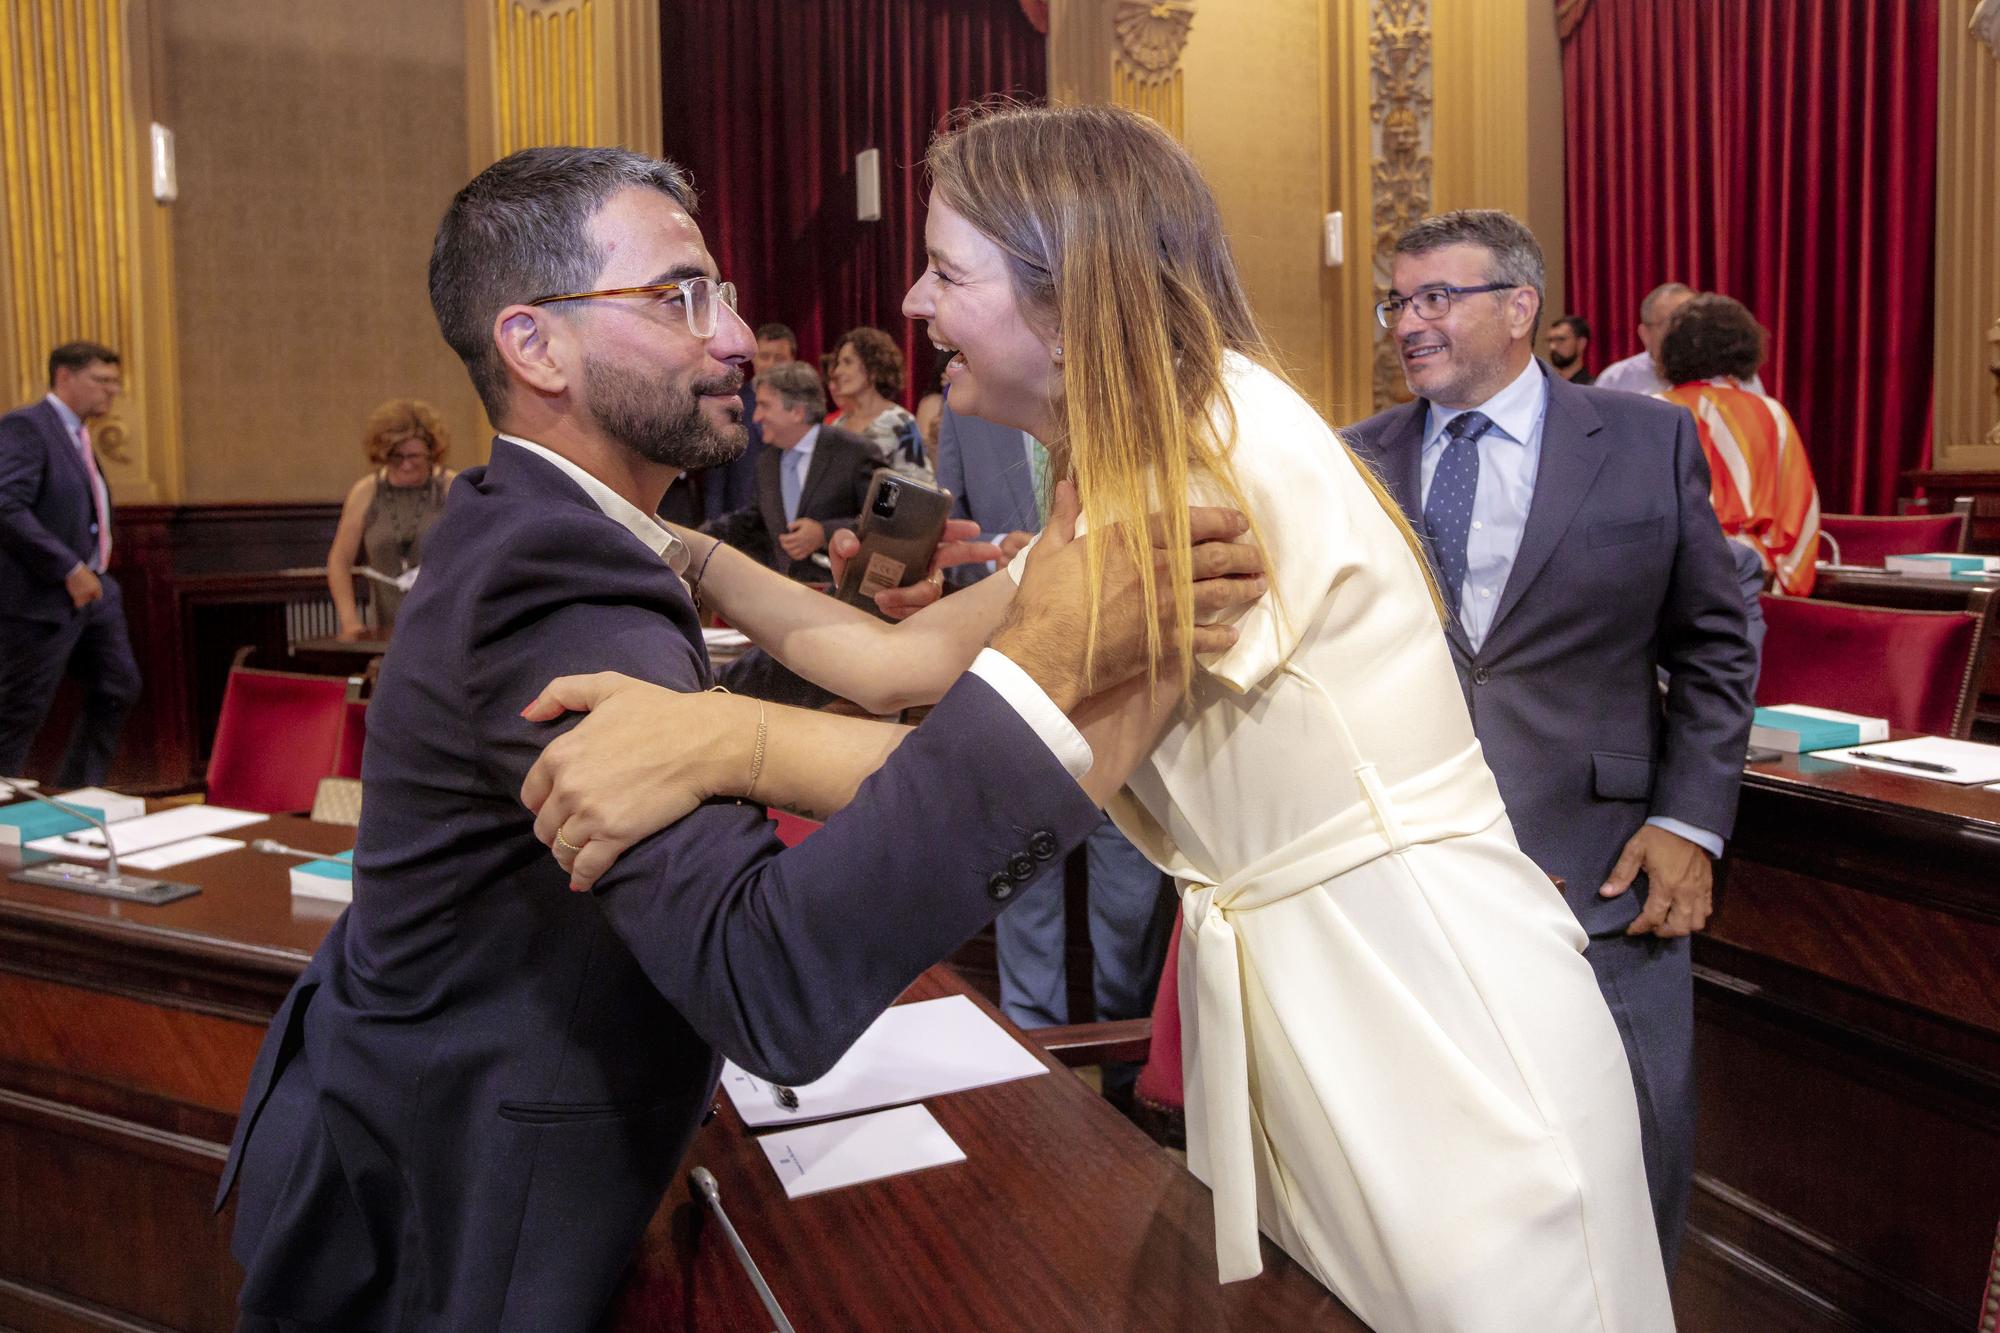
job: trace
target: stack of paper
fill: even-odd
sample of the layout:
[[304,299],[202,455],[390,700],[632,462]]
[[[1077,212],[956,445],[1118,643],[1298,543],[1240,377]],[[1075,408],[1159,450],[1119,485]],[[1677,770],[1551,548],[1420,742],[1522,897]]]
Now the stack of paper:
[[1887,720],[1797,704],[1755,708],[1750,745],[1787,753],[1803,753],[1888,740],[1889,729]]
[[1928,736],[1869,746],[1864,749],[1827,751],[1818,756],[1861,767],[1969,786],[2000,782],[2000,746]]
[[2000,556],[1962,553],[1892,555],[1885,558],[1884,567],[1888,572],[1933,577],[1948,577],[1977,580],[2000,572]]
[[[268,814],[203,805],[181,806],[147,816],[122,820],[110,826],[114,846],[121,860],[131,854],[147,852],[202,835],[214,834],[265,820]],[[32,849],[86,862],[108,860],[104,836],[92,827],[51,837],[41,837],[27,844]]]
[[[0,865],[13,866],[32,863],[43,858],[26,850],[32,844],[95,829],[81,813],[73,813],[27,798],[0,808]],[[144,814],[144,800],[94,788],[87,788],[51,797],[80,812],[87,812],[108,823],[136,818]]]
[[877,1019],[825,1077],[794,1089],[773,1085],[730,1063],[724,1066],[722,1084],[745,1123],[753,1128],[846,1118],[766,1136],[759,1141],[791,1198],[963,1159],[963,1154],[925,1108],[903,1103],[1049,1072],[1048,1066],[1022,1046],[962,995],[892,1007]]
[[293,895],[351,904],[353,895],[352,850],[325,858],[294,865],[289,873]]

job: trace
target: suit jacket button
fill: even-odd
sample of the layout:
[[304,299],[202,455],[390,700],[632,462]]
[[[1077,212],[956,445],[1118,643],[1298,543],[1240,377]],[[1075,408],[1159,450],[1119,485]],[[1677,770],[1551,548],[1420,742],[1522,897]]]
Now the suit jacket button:
[[1490,677],[1489,673],[1485,667],[1477,667],[1472,674],[1472,679],[1475,685],[1483,685],[1489,683]]
[[1044,830],[1034,832],[1029,841],[1029,850],[1037,860],[1046,861],[1053,859],[1057,853],[1059,844],[1053,833]]
[[1009,859],[1007,866],[1007,874],[1015,883],[1024,883],[1033,878],[1037,872],[1037,865],[1033,857],[1024,853],[1017,853]]
[[1015,892],[1015,882],[1004,872],[996,873],[989,879],[987,889],[990,899],[997,902],[1006,902]]

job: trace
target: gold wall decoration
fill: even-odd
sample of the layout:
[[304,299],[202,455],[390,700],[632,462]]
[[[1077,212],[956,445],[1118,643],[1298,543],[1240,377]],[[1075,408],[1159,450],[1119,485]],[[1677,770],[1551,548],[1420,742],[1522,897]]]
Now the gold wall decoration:
[[[1385,291],[1389,285],[1392,252],[1397,236],[1431,210],[1433,165],[1431,142],[1433,117],[1430,0],[1371,0],[1369,45],[1373,267],[1377,286]],[[1374,402],[1378,409],[1410,398],[1393,338],[1378,328],[1374,340]]]
[[[127,54],[122,0],[67,0],[63,4],[10,1],[0,19],[0,159],[5,172],[4,243],[0,248],[0,291],[5,291],[5,395],[9,407],[45,393],[48,350],[66,341],[89,338],[131,355],[134,324],[133,223],[126,206],[137,165],[128,122]],[[131,428],[116,409],[92,429],[99,450],[115,459],[127,459]]]
[[1195,13],[1193,0],[1121,0],[1111,19],[1114,40],[1111,101],[1150,117],[1179,139],[1185,133],[1184,74],[1180,65]]
[[1934,288],[1933,468],[1950,471],[2000,469],[2000,430],[1993,427],[1990,362],[1998,348],[1991,341],[2000,307],[2000,153],[2000,64],[1979,37],[1957,21],[1939,23],[1937,161]]
[[639,0],[466,0],[469,30],[468,67],[472,167],[476,170],[523,147],[563,144],[618,145],[657,155],[662,145],[658,7]]

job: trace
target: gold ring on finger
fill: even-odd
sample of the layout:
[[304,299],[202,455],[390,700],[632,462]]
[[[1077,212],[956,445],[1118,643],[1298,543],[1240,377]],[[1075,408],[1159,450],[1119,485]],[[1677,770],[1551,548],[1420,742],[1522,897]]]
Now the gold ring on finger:
[[579,853],[583,850],[581,846],[571,843],[564,835],[563,831],[559,828],[555,834],[554,843],[555,847],[575,853]]

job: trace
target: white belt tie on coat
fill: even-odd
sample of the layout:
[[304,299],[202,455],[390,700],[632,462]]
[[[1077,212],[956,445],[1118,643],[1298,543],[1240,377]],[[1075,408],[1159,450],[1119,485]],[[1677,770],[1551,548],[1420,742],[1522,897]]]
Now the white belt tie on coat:
[[1240,941],[1231,920],[1321,885],[1362,864],[1416,844],[1475,834],[1493,825],[1505,809],[1477,742],[1444,763],[1386,789],[1371,763],[1354,769],[1364,800],[1218,884],[1209,884],[1179,866],[1185,935],[1180,973],[1189,1165],[1212,1188],[1219,1277],[1224,1283],[1256,1276],[1261,1268]]

